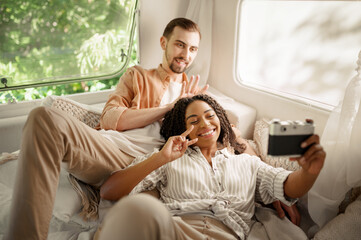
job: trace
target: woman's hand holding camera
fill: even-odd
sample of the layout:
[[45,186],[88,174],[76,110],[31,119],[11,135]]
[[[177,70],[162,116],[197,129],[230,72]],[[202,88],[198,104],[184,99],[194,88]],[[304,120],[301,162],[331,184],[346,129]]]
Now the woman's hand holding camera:
[[305,148],[309,147],[305,153],[300,157],[294,158],[290,158],[290,160],[297,161],[302,168],[290,174],[286,180],[284,184],[284,189],[286,196],[293,198],[298,198],[302,196],[307,193],[312,186],[316,180],[323,166],[325,160],[326,154],[321,145],[320,144],[320,140],[318,135],[313,135],[310,137],[301,144],[301,148]]
[[323,166],[325,160],[326,154],[323,148],[320,144],[320,140],[318,135],[312,135],[312,136],[302,143],[301,146],[302,148],[306,148],[310,146],[308,150],[303,154],[303,156],[295,158],[290,158],[290,160],[297,161],[302,168],[303,170],[312,175],[318,175],[320,172]]

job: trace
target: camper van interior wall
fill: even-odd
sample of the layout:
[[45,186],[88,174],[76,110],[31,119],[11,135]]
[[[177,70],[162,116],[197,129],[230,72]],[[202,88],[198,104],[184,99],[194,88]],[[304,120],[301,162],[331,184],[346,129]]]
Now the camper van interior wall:
[[[311,149],[322,148],[323,165],[311,189],[289,207],[276,200],[265,207],[253,202],[246,219],[258,219],[254,224],[241,225],[246,228],[259,228],[268,236],[257,239],[282,240],[294,239],[311,240],[361,240],[361,230],[361,32],[361,0],[305,1],[281,0],[80,0],[76,1],[48,0],[40,1],[30,0],[0,1],[0,240],[34,239],[47,240],[98,240],[104,217],[111,211],[115,203],[100,195],[100,189],[114,172],[127,166],[139,155],[149,154],[166,143],[160,132],[165,116],[177,99],[202,92],[214,99],[225,111],[230,124],[223,124],[220,128],[213,120],[202,130],[194,119],[197,135],[201,139],[198,143],[205,152],[200,161],[207,160],[215,152],[227,151],[233,157],[251,160],[272,171],[300,173],[304,170],[302,154],[301,142],[312,134],[315,143]],[[203,207],[219,202],[210,214],[214,217],[224,216],[228,220],[228,210],[238,203],[232,200],[225,201],[222,189],[245,189],[251,185],[242,178],[242,169],[223,172],[216,161],[190,177],[190,181],[219,189]],[[217,128],[223,130],[222,141],[217,141],[217,151],[207,151],[206,140],[218,134]],[[191,115],[204,116],[204,121],[212,116],[197,113],[203,105],[196,104]],[[223,184],[227,176],[239,180],[232,186]],[[168,25],[172,19],[179,23],[185,23],[188,27]],[[276,191],[284,195],[284,191],[270,187],[270,197]],[[276,178],[266,178],[266,184],[273,184]],[[178,121],[176,126],[166,128],[175,130],[184,123]],[[204,203],[205,198],[201,196],[195,202],[199,204]],[[186,182],[186,178],[174,182],[180,185]],[[132,184],[123,184],[112,193]],[[205,172],[203,180],[194,179]],[[138,232],[145,230],[135,223]],[[181,172],[190,170],[186,168],[176,168]],[[291,185],[304,186],[305,181]],[[152,196],[159,197],[156,191],[151,191]],[[131,215],[140,219],[140,213]],[[304,119],[313,119],[313,124]],[[227,118],[220,114],[222,121]],[[182,121],[183,117],[173,117]],[[219,210],[227,212],[223,216]]]

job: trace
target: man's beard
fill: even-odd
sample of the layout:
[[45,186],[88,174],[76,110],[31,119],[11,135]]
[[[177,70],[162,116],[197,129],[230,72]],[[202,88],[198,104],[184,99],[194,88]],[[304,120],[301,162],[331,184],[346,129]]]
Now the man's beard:
[[177,63],[175,63],[176,59],[175,57],[171,63],[170,63],[169,67],[174,73],[178,73],[179,74],[184,72],[187,68],[187,64],[183,67],[177,66]]
[[[166,59],[169,67],[172,72],[173,70],[173,72],[178,74],[182,73],[187,69],[189,62],[185,60],[183,59],[185,58],[179,57],[175,57],[170,61],[168,56],[168,52],[166,49]],[[184,67],[177,66],[176,60],[179,59],[184,60],[185,65]]]

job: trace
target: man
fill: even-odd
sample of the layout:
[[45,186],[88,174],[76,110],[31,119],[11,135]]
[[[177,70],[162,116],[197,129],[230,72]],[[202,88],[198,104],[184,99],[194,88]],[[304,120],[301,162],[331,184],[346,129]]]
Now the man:
[[[122,76],[114,93],[110,95],[102,114],[98,131],[92,129],[74,118],[68,116],[57,110],[41,107],[34,109],[30,114],[24,127],[16,181],[14,190],[9,227],[5,239],[46,239],[52,214],[59,177],[61,167],[65,167],[67,171],[80,180],[93,186],[100,187],[103,182],[114,171],[126,167],[133,159],[134,155],[149,148],[149,142],[141,149],[136,149],[137,143],[133,147],[125,146],[126,151],[121,150],[128,138],[123,141],[119,141],[120,131],[142,128],[159,121],[173,106],[177,99],[199,93],[204,93],[208,87],[198,89],[199,75],[189,81],[184,71],[191,65],[197,54],[199,43],[201,36],[197,24],[185,18],[177,18],[168,23],[160,40],[161,46],[164,52],[162,62],[157,69],[146,70],[138,66],[132,67]],[[181,87],[170,89],[171,83],[178,83]]]

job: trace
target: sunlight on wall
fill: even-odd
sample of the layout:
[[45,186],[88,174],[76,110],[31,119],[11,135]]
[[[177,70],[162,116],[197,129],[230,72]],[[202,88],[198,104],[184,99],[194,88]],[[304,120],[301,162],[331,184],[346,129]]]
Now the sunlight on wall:
[[348,82],[355,74],[357,55],[361,48],[361,2],[323,1],[244,1],[241,7],[241,13],[239,29],[238,62],[238,75],[242,83],[300,96],[329,105],[335,106],[342,99],[344,90]]

